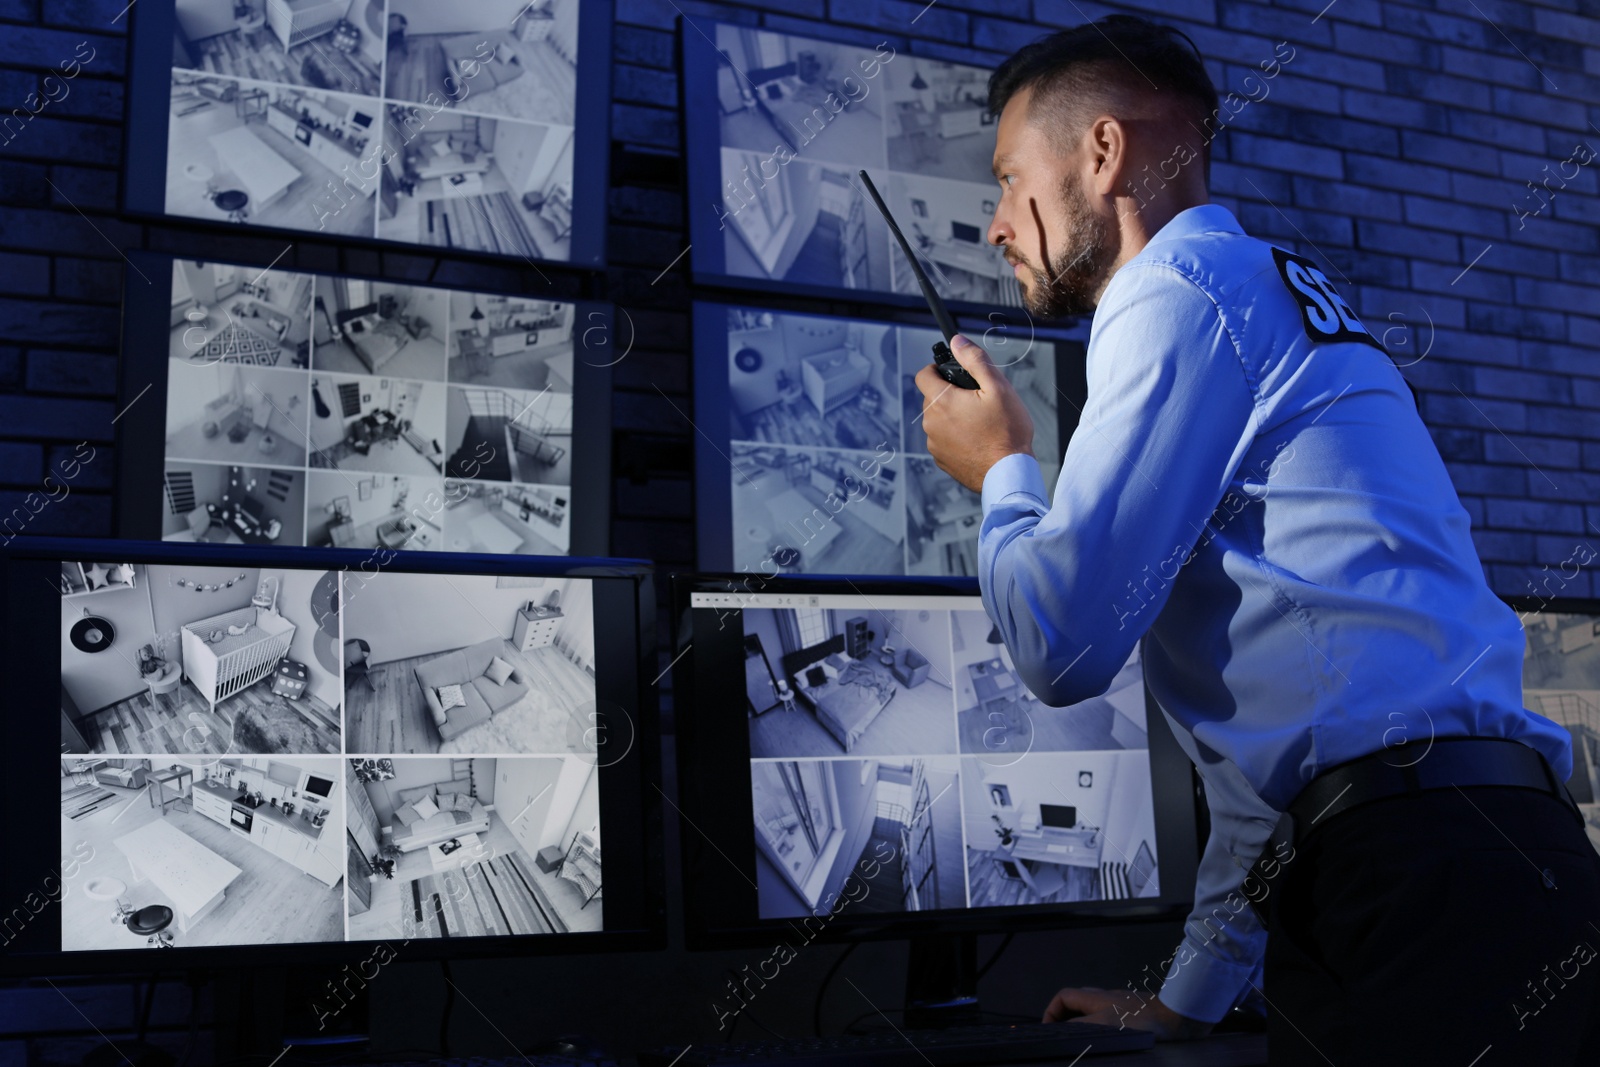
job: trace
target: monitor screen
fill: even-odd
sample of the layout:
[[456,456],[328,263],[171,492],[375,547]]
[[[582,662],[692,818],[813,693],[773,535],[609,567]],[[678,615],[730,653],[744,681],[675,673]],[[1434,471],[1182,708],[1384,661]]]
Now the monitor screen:
[[1042,827],[1050,828],[1073,829],[1076,825],[1076,809],[1071,806],[1048,804],[1040,804],[1040,822]]
[[1583,813],[1590,842],[1600,851],[1600,601],[1521,597],[1510,600],[1519,609],[1527,640],[1523,670],[1524,706],[1566,728],[1571,736],[1574,773],[1565,785]]
[[[976,576],[981,500],[936,467],[921,428],[922,395],[913,382],[941,335],[936,329],[865,317],[847,318],[699,302],[694,313],[696,411],[727,411],[727,419],[699,421],[696,445],[699,563],[705,569],[755,572]],[[1034,450],[1051,491],[1082,402],[1084,345],[1064,335],[1049,337],[1025,322],[1015,329],[993,323],[971,330],[1020,392],[1035,422]]]
[[858,171],[866,169],[943,299],[971,310],[1021,306],[1020,288],[1009,263],[984,241],[1000,191],[991,170],[996,128],[986,110],[988,68],[900,52],[888,39],[875,44],[844,44],[748,26],[686,18],[683,32],[685,119],[693,271],[701,281],[744,288],[863,298],[920,307],[920,290],[909,263],[859,181]]
[[[10,695],[15,719],[36,724],[6,746],[4,779],[10,803],[37,806],[37,796],[60,792],[59,820],[25,820],[16,829],[8,889],[56,885],[51,913],[8,935],[0,959],[17,968],[127,966],[126,953],[165,944],[159,965],[202,965],[231,948],[332,960],[366,942],[434,943],[438,952],[561,951],[626,944],[653,931],[655,874],[646,856],[652,723],[639,689],[641,566],[588,560],[508,563],[503,557],[300,551],[296,555],[212,546],[87,541],[26,544],[19,538],[4,556],[6,644],[39,666]],[[59,709],[59,739],[44,726]]]
[[125,205],[128,212],[269,230],[597,267],[603,263],[610,89],[610,16],[575,0],[449,4],[418,0],[364,3],[237,4],[230,0],[160,0],[135,6],[132,15]]
[[134,539],[535,555],[602,554],[607,550],[610,372],[609,306],[135,253],[126,276],[120,418],[117,533]]
[[[1070,708],[1046,708],[1026,690],[969,580],[775,579],[702,575],[676,583],[683,667],[674,682],[690,930],[709,941],[752,934],[781,921],[825,912],[839,928],[863,931],[919,923],[965,929],[1177,914],[1192,895],[1196,841],[1187,764],[1145,689],[1137,650],[1102,694]],[[745,878],[728,878],[730,862]]]

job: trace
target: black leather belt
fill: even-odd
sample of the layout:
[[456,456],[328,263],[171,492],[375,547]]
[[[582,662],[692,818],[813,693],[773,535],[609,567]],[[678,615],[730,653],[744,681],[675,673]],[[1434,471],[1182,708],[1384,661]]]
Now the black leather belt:
[[1327,770],[1309,783],[1288,807],[1298,842],[1336,815],[1366,803],[1401,795],[1441,789],[1492,786],[1527,788],[1551,794],[1568,806],[1581,825],[1584,819],[1540,752],[1518,741],[1478,737],[1437,739],[1428,746],[1413,743],[1400,748],[1387,748]]
[[1295,849],[1340,813],[1378,800],[1449,788],[1496,787],[1526,788],[1551,795],[1568,807],[1581,828],[1585,819],[1543,756],[1531,747],[1511,739],[1475,738],[1436,739],[1429,745],[1409,744],[1401,748],[1388,748],[1329,769],[1311,781],[1292,802],[1248,875],[1243,889],[1259,915],[1266,919],[1264,904],[1285,868],[1293,861]]

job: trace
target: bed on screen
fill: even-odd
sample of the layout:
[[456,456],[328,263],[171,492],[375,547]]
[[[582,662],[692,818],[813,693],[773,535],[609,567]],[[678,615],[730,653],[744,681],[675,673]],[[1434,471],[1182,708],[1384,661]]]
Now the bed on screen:
[[897,692],[894,682],[863,661],[856,661],[844,656],[844,636],[840,634],[817,644],[783,656],[782,665],[791,686],[815,714],[818,720],[840,743],[848,753]]
[[185,624],[181,628],[184,673],[208,702],[213,714],[218,702],[237,693],[273,673],[279,661],[288,653],[295,631],[295,625],[265,608],[250,606]]
[[361,360],[369,372],[375,374],[404,348],[412,337],[400,322],[383,318],[378,314],[378,305],[374,303],[338,313],[336,324],[340,335]]

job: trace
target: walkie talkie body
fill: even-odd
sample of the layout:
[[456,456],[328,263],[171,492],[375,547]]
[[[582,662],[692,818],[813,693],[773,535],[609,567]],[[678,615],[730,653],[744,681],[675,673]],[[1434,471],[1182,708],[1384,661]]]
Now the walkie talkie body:
[[862,169],[859,174],[869,194],[903,251],[918,282],[926,302],[945,338],[932,346],[935,370],[947,382],[960,388],[975,390],[980,388],[979,383],[955,358],[950,348],[950,344],[957,332],[953,319],[920,265],[910,246],[866,171]]

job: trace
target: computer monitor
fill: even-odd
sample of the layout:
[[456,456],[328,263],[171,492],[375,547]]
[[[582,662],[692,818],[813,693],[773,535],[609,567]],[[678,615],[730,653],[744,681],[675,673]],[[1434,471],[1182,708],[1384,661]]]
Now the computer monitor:
[[1040,804],[1040,822],[1042,827],[1048,828],[1071,829],[1076,826],[1076,808],[1072,806],[1049,804]]
[[992,172],[996,125],[987,110],[988,67],[908,53],[887,36],[853,42],[821,40],[780,30],[685,17],[681,29],[685,143],[692,270],[697,281],[748,290],[872,301],[876,306],[922,307],[922,297],[912,268],[859,181],[858,171],[867,170],[942,297],[956,309],[981,314],[1000,308],[1022,309],[1021,289],[1008,262],[983,240],[1001,191]]
[[[123,204],[130,214],[353,242],[593,268],[603,266],[610,112],[611,12],[604,7],[567,0],[536,3],[442,4],[432,0],[356,3],[238,4],[230,0],[163,0],[131,6]],[[84,42],[70,61],[72,69],[109,62]]]
[[1508,598],[1523,622],[1526,640],[1523,674],[1524,706],[1566,728],[1571,736],[1574,773],[1565,785],[1583,814],[1589,841],[1600,851],[1600,600],[1555,597],[1525,596]]
[[[696,445],[698,565],[704,570],[766,573],[930,575],[976,576],[981,500],[937,468],[921,427],[922,395],[913,380],[929,362],[940,332],[916,319],[820,315],[771,307],[698,302],[694,306]],[[960,322],[1010,379],[1034,419],[1034,450],[1051,491],[1086,392],[1083,340],[995,312],[992,319]]]
[[12,734],[2,755],[4,800],[14,813],[6,871],[0,969],[11,973],[348,962],[402,949],[408,958],[654,948],[663,936],[655,716],[643,658],[655,655],[649,565],[626,561],[346,551],[22,537],[0,551]]
[[128,538],[299,546],[546,555],[605,555],[609,545],[610,367],[618,360],[609,305],[419,285],[396,281],[135,252],[126,270],[117,436],[116,532]]
[[952,220],[951,227],[953,239],[973,244],[978,244],[982,242],[982,231],[979,226]]
[[688,943],[696,949],[791,940],[917,937],[1182,918],[1192,899],[1198,847],[1190,767],[1144,684],[1137,650],[1103,693],[1069,709],[1046,708],[1027,691],[983,608],[975,581],[963,579],[761,577],[741,574],[703,574],[673,578],[678,659],[674,687]]

